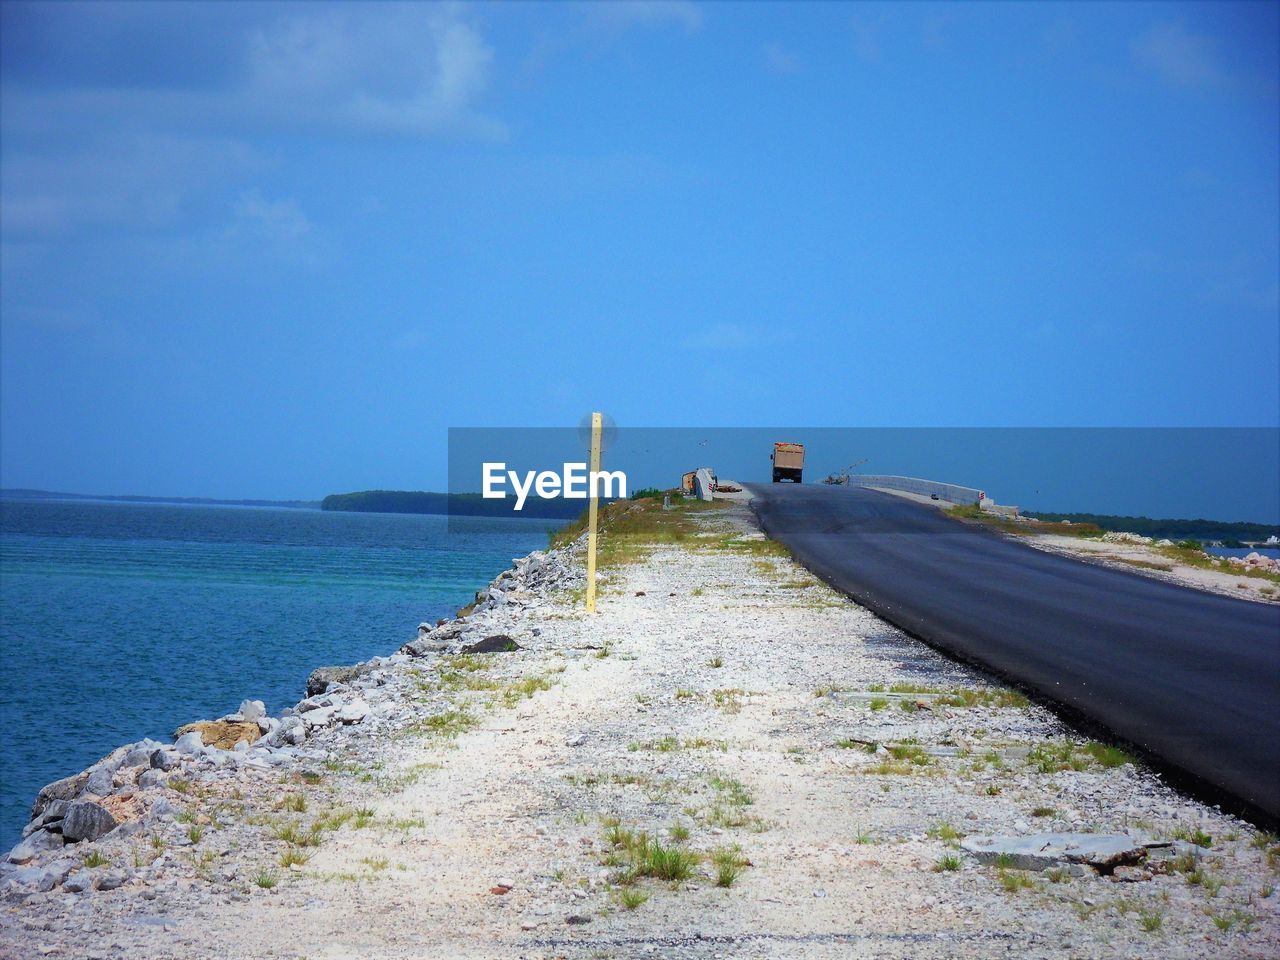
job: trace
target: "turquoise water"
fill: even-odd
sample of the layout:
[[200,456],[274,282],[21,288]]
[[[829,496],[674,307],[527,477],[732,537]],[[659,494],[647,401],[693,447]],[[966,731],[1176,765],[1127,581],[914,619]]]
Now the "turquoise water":
[[0,845],[5,849],[18,839],[37,790],[46,783],[82,769],[121,743],[149,736],[167,740],[179,724],[232,712],[243,698],[263,699],[273,713],[304,696],[306,675],[317,666],[349,663],[394,652],[423,621],[451,615],[515,557],[545,546],[549,521],[475,518],[449,533],[444,516],[329,513],[309,510],[73,502],[0,501]]

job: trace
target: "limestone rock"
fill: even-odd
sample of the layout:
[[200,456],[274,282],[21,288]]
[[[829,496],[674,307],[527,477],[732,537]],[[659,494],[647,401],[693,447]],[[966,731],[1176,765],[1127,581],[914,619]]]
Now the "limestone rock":
[[459,651],[464,654],[480,654],[513,652],[522,648],[512,637],[502,634],[486,637],[473,643],[463,645]]
[[[212,746],[225,750],[232,750],[238,742],[254,743],[262,736],[261,731],[256,721],[201,721],[183,726],[176,731],[179,753],[193,753],[201,746]],[[199,734],[201,740],[200,744],[188,739],[191,734]],[[183,750],[184,743],[189,746]]]
[[81,792],[83,794],[91,794],[99,796],[104,796],[112,792],[114,786],[112,772],[104,768],[100,768],[89,773]]
[[92,889],[92,878],[88,870],[83,869],[75,872],[67,876],[63,882],[63,890],[67,892],[78,893]]
[[327,691],[331,684],[337,683],[348,684],[376,668],[377,664],[369,663],[350,666],[338,666],[322,667],[315,670],[308,676],[306,692],[308,697],[315,697]]
[[37,817],[44,813],[47,807],[55,801],[70,801],[79,795],[88,777],[88,771],[83,772],[63,778],[47,785],[40,790],[32,809],[32,818]]
[[39,828],[10,850],[6,858],[8,862],[16,864],[27,864],[43,852],[59,848],[63,845],[64,841],[61,835]]
[[62,835],[67,842],[77,842],[83,840],[95,840],[109,832],[117,826],[117,821],[106,808],[92,801],[77,801],[69,804],[62,822]]
[[97,888],[101,891],[107,891],[119,888],[129,879],[129,874],[126,870],[119,869],[107,871],[98,878]]

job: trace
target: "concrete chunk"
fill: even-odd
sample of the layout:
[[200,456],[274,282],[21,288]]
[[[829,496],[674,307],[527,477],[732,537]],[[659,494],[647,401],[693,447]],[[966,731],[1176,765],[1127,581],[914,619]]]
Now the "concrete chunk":
[[961,848],[982,863],[1000,863],[1016,869],[1037,870],[1064,864],[1086,864],[1106,874],[1119,865],[1139,862],[1146,857],[1146,851],[1142,843],[1125,834],[1041,833],[1022,836],[985,836],[975,835],[963,838]]

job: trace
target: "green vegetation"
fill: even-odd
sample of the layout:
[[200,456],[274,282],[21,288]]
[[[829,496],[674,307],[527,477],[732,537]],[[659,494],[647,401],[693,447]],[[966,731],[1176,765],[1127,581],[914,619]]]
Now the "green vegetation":
[[738,879],[744,867],[750,866],[750,862],[742,856],[740,848],[735,846],[714,850],[710,858],[715,869],[716,886],[724,888],[731,887]]
[[727,742],[720,740],[713,740],[701,737],[693,738],[679,739],[672,735],[668,735],[660,739],[647,741],[633,742],[627,747],[630,752],[651,751],[666,753],[687,750],[713,749],[723,752],[728,751]]
[[1106,531],[1129,532],[1158,539],[1184,540],[1218,540],[1236,543],[1243,541],[1262,541],[1273,535],[1280,535],[1280,527],[1260,523],[1215,521],[1203,519],[1154,519],[1143,516],[1136,517],[1085,513],[1057,513],[1034,510],[1025,512],[1042,521],[1059,523],[1066,520],[1073,524],[1089,524]]
[[1163,923],[1163,912],[1157,909],[1142,910],[1139,914],[1139,922],[1142,929],[1147,932],[1153,932],[1159,930]]
[[1238,926],[1245,932],[1251,929],[1256,919],[1254,915],[1237,907],[1228,913],[1211,915],[1214,924],[1217,929],[1225,933]]
[[667,846],[650,837],[647,832],[638,832],[622,827],[616,817],[605,820],[605,842],[612,848],[616,859],[626,866],[617,881],[626,887],[642,876],[679,883],[690,878],[699,860],[698,854],[675,845]]
[[948,844],[955,844],[963,835],[950,823],[943,820],[928,830],[928,836],[942,841]]
[[943,855],[936,863],[934,867],[935,872],[948,872],[961,870],[962,860],[960,856],[952,853],[948,853]]
[[1014,893],[1024,889],[1032,888],[1034,884],[1031,878],[1021,871],[1001,869],[998,873],[998,879],[1005,892]]
[[661,501],[665,495],[669,495],[682,498],[683,495],[674,490],[665,490],[653,487],[647,487],[634,491],[631,495],[630,500],[655,499]]
[[1017,535],[1056,534],[1086,538],[1098,538],[1105,532],[1094,524],[1030,521],[1016,521],[1003,516],[985,511],[976,505],[955,505],[946,510],[949,515],[960,520],[977,521]]
[[1035,768],[1038,772],[1046,774],[1064,770],[1085,771],[1096,768],[1111,769],[1134,761],[1130,755],[1116,747],[1096,741],[1089,742],[1081,746],[1069,741],[1045,741],[1032,748],[1027,755],[1027,764]]
[[423,734],[445,738],[454,738],[478,725],[479,720],[464,709],[451,709],[442,713],[431,716],[415,724],[413,728]]
[[635,887],[627,887],[622,890],[619,898],[622,905],[626,910],[633,910],[639,907],[649,899],[649,894]]
[[311,828],[304,830],[298,825],[293,823],[289,823],[276,829],[273,835],[275,838],[295,847],[311,847],[318,846],[321,840],[319,828],[313,824]]
[[84,867],[93,868],[103,866],[110,862],[99,850],[92,850],[83,860]]
[[1206,849],[1211,848],[1213,843],[1213,837],[1199,827],[1193,828],[1185,826],[1180,826],[1172,832],[1173,838],[1185,841]]
[[254,879],[255,884],[260,887],[266,889],[270,889],[276,886],[278,882],[276,875],[269,871],[261,871]]
[[281,856],[281,866],[287,869],[295,865],[302,866],[309,862],[311,856],[303,853],[299,850],[291,847],[285,851]]

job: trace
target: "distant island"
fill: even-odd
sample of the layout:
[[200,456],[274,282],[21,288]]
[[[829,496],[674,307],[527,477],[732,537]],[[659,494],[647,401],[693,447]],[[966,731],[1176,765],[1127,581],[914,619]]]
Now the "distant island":
[[1214,541],[1222,541],[1225,546],[1237,545],[1243,542],[1261,542],[1274,535],[1280,535],[1280,526],[1248,522],[1227,522],[1202,519],[1155,519],[1142,516],[1123,516],[1086,513],[1059,513],[1027,509],[1022,511],[1024,515],[1049,522],[1091,523],[1105,531],[1129,532],[1158,539],[1183,540],[1190,539]]
[[321,506],[318,501],[249,499],[225,499],[194,497],[167,497],[159,496],[82,494],[22,488],[2,488],[0,492],[0,499],[43,501],[74,500],[168,504],[271,507],[298,509],[315,509]]
[[328,495],[320,502],[320,509],[327,511],[336,511],[492,517],[518,517],[571,520],[580,515],[584,508],[584,502],[580,500],[530,498],[519,513],[513,512],[511,499],[484,499],[480,493],[454,493],[372,490]]

